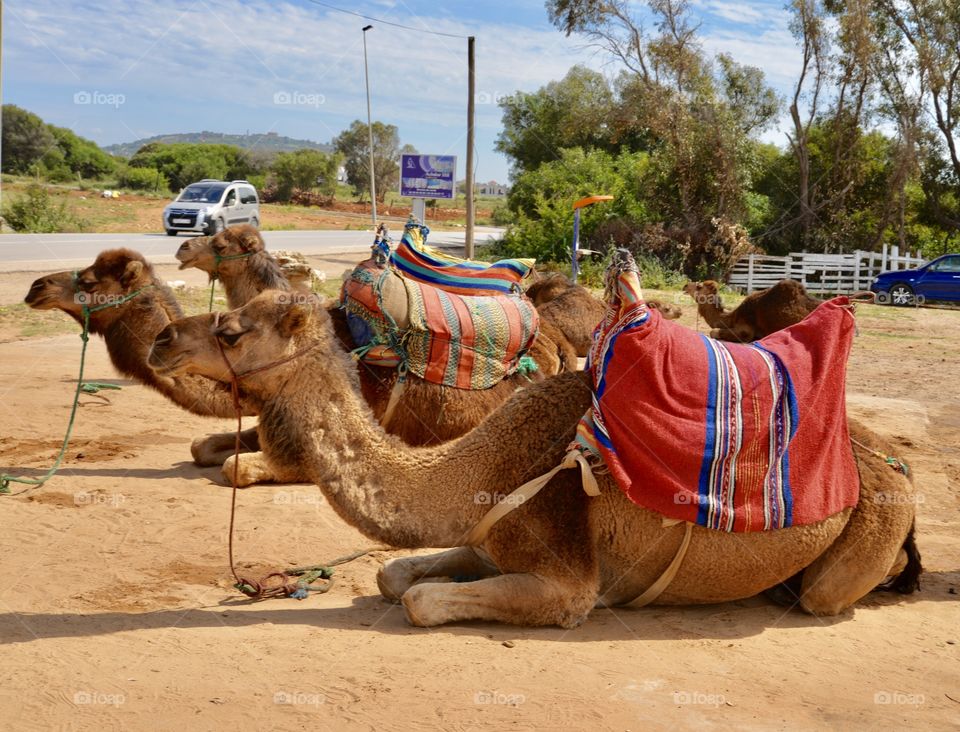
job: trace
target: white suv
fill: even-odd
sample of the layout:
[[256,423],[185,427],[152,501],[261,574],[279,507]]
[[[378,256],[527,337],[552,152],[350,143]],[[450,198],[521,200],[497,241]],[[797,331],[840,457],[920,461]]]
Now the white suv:
[[183,189],[176,199],[163,210],[163,226],[168,236],[174,236],[181,232],[214,234],[231,225],[247,223],[257,227],[260,223],[259,200],[255,187],[246,180],[236,180],[228,182],[212,179],[204,179]]

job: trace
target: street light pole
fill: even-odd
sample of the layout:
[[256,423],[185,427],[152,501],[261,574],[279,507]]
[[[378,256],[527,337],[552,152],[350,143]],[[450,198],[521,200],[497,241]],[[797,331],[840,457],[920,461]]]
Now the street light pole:
[[370,181],[370,188],[372,211],[372,219],[375,230],[377,226],[376,193],[374,167],[374,155],[370,97],[370,91],[368,67],[367,55],[366,32],[374,27],[371,25],[367,25],[362,28],[363,37],[364,57],[368,127],[369,155]]

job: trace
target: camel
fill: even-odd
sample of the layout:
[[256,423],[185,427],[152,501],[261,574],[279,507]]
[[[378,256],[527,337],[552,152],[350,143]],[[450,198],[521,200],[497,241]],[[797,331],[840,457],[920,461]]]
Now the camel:
[[[83,304],[88,303],[92,307],[121,300],[124,296],[139,291],[137,296],[116,306],[97,310],[90,314],[89,331],[103,337],[112,363],[119,372],[157,391],[186,410],[202,416],[235,417],[231,392],[213,381],[194,376],[172,378],[160,376],[145,363],[155,334],[172,321],[184,316],[171,291],[155,274],[153,269],[141,254],[127,249],[103,251],[91,266],[77,272],[57,272],[35,280],[25,298],[26,305],[38,310],[59,309],[81,324]],[[232,442],[218,453],[193,455],[196,460],[206,462],[223,461],[233,450]],[[257,406],[246,399],[242,407],[245,414],[257,414]]]
[[[517,374],[491,389],[470,391],[440,386],[409,377],[388,427],[389,431],[413,446],[432,445],[458,437],[471,429],[516,389],[563,370],[578,370],[578,358],[587,355],[593,330],[603,315],[604,305],[584,288],[567,284],[557,303],[540,308],[540,335],[528,352],[539,368],[533,376]],[[230,306],[235,307],[248,301],[254,294],[270,289],[290,292],[291,287],[265,250],[261,234],[253,227],[237,225],[211,237],[197,237],[183,243],[176,254],[182,267],[196,267],[222,279]],[[397,376],[395,369],[377,367],[360,362],[359,367],[363,393],[380,420],[385,414]],[[271,466],[255,449],[242,457],[238,477],[243,486],[264,482],[302,482],[303,476]],[[194,453],[219,456],[231,449],[235,438],[231,432],[206,437],[191,448]],[[348,351],[354,347],[344,314],[332,302],[327,305],[344,349]],[[243,432],[243,444],[251,448],[257,444],[256,429]],[[234,473],[232,457],[223,464],[223,479],[231,481]],[[235,258],[223,260],[216,266],[216,255]]]
[[701,282],[688,282],[682,290],[697,302],[699,313],[712,329],[711,337],[722,340],[738,342],[752,342],[800,321],[820,305],[821,301],[809,296],[801,283],[791,279],[785,279],[770,288],[750,294],[732,311],[725,310],[720,298],[718,284],[712,280]]
[[[157,336],[149,363],[165,373],[195,373],[230,384],[232,370],[249,373],[238,383],[263,403],[261,445],[272,463],[296,465],[311,477],[341,518],[372,539],[400,548],[452,547],[437,555],[391,560],[377,574],[382,595],[403,604],[411,624],[427,627],[461,621],[482,620],[524,625],[579,626],[594,607],[628,604],[661,576],[686,536],[690,545],[677,573],[655,602],[667,605],[723,602],[752,596],[803,571],[798,605],[814,615],[837,615],[904,566],[903,589],[909,591],[919,572],[919,559],[912,547],[914,485],[870,451],[891,449],[864,426],[851,421],[851,434],[870,449],[854,447],[862,482],[859,504],[812,524],[737,535],[698,526],[666,525],[661,516],[631,503],[608,474],[596,473],[598,495],[590,497],[582,490],[578,471],[560,470],[536,497],[505,516],[475,546],[463,546],[464,538],[490,508],[518,486],[559,463],[578,421],[592,402],[584,374],[565,373],[518,391],[473,431],[439,447],[412,448],[384,432],[365,401],[353,362],[339,347],[330,314],[321,307],[286,303],[267,291],[240,309],[223,315],[213,330],[213,316],[196,316],[173,323]],[[456,576],[481,577],[469,582],[443,581]]]
[[[565,275],[556,272],[543,275],[524,291],[541,313],[541,306],[564,297],[571,304],[575,302],[583,315],[589,314],[591,321],[599,306],[599,316],[594,323],[594,328],[602,316],[605,305],[591,294],[588,289],[568,281]],[[679,319],[682,315],[682,309],[678,306],[653,299],[646,300],[648,306],[659,311],[667,319]],[[594,301],[590,304],[587,297]],[[586,355],[586,350],[579,355]]]

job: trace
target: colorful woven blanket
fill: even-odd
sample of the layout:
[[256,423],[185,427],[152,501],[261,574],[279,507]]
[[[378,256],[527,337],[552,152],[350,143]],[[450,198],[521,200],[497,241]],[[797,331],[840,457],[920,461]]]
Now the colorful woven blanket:
[[848,435],[845,407],[845,370],[855,325],[844,297],[825,302],[800,323],[754,343],[744,345],[717,341],[667,320],[644,304],[635,272],[623,271],[614,282],[612,304],[598,329],[587,364],[594,383],[593,407],[580,423],[573,448],[598,453],[630,500],[665,516],[725,531],[759,531],[817,522],[857,503],[859,480]]
[[536,310],[530,301],[519,295],[480,297],[460,296],[401,276],[388,267],[380,266],[372,259],[361,263],[344,282],[340,300],[346,311],[357,355],[369,363],[384,366],[397,366],[430,382],[465,389],[488,389],[518,370],[535,368],[531,358],[524,356],[538,334],[539,321]]
[[444,253],[426,244],[426,239],[429,229],[412,220],[407,223],[399,244],[390,256],[390,263],[404,276],[415,281],[434,286],[459,295],[476,296],[519,293],[522,289],[520,284],[533,268],[535,259],[513,259],[501,260],[490,264],[461,259]]

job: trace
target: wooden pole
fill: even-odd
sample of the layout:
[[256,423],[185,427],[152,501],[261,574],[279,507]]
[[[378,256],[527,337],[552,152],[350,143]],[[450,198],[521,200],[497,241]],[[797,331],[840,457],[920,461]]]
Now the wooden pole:
[[465,244],[465,257],[471,260],[474,256],[474,221],[475,217],[474,198],[474,144],[475,129],[474,125],[475,111],[475,37],[471,36],[468,39],[468,87],[466,173],[466,221]]

